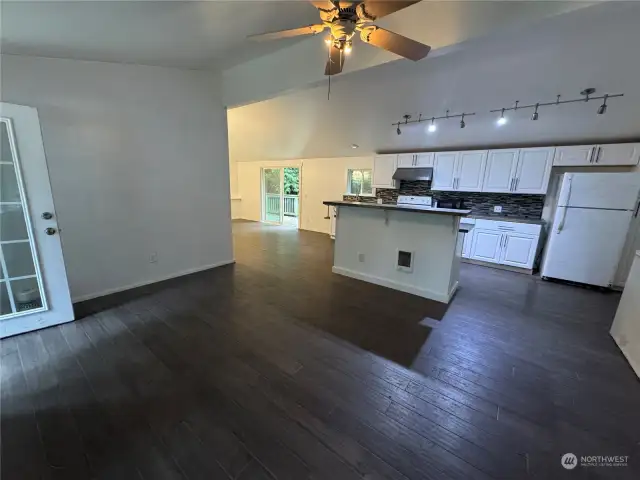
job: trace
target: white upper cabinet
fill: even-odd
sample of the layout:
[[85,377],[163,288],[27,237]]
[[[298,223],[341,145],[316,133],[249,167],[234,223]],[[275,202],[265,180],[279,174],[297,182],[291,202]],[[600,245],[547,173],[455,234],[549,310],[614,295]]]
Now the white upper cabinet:
[[541,148],[521,149],[519,153],[513,188],[513,193],[530,194],[546,194],[552,167],[555,148],[550,148]]
[[399,154],[397,157],[397,168],[411,168],[415,167],[416,154]]
[[487,151],[466,151],[462,152],[443,152],[435,154],[433,178],[431,189],[443,191],[459,191],[472,192],[482,191],[482,185],[487,155]]
[[590,165],[597,145],[585,145],[581,146],[556,147],[553,163],[554,166],[579,166]]
[[615,144],[599,145],[594,156],[593,164],[601,166],[623,165],[638,165],[640,158],[640,143],[628,143],[624,144]]
[[415,167],[434,167],[434,153],[430,152],[428,153],[420,153],[415,155]]
[[554,147],[545,148],[517,149],[494,150],[489,152],[486,169],[484,175],[483,192],[513,193],[532,194],[546,194],[553,161]]
[[455,190],[455,177],[458,152],[441,152],[435,154],[433,176],[431,188],[433,190],[448,191]]
[[406,168],[429,167],[433,167],[434,159],[434,153],[430,152],[425,153],[411,154],[398,154],[397,163],[397,168]]
[[557,147],[553,163],[553,166],[629,166],[638,165],[640,158],[640,143],[623,143],[621,144],[611,144]]
[[397,166],[398,155],[394,154],[390,155],[379,155],[374,157],[372,187],[375,188],[397,188],[396,181],[392,178]]
[[487,163],[485,172],[483,188],[483,192],[510,192],[512,188],[515,176],[518,159],[518,154],[519,150],[515,149],[503,150],[493,150],[488,153]]
[[487,151],[468,151],[464,152],[459,152],[456,164],[456,171],[455,190],[466,192],[478,192],[482,191],[483,181],[485,170],[487,155]]

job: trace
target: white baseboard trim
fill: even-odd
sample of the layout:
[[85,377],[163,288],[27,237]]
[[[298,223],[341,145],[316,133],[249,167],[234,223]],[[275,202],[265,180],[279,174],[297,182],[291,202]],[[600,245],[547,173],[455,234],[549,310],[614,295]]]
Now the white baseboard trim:
[[331,272],[378,285],[397,290],[444,303],[449,303],[450,300],[457,287],[457,281],[450,293],[439,293],[426,289],[422,289],[409,285],[389,280],[384,278],[358,272],[345,268],[333,266]]
[[235,259],[231,259],[203,266],[185,270],[176,273],[146,281],[136,283],[120,287],[113,288],[98,292],[72,298],[72,303],[77,303],[108,295],[136,288],[164,281],[183,276],[211,269],[218,267],[235,263]]

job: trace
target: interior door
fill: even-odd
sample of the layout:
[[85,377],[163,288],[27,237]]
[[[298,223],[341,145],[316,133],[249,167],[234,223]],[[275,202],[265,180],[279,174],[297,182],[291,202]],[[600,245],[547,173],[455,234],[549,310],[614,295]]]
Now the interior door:
[[487,230],[481,230],[475,229],[474,231],[470,258],[487,262],[500,263],[500,251],[503,238],[503,234],[499,232]]
[[455,183],[456,161],[458,156],[458,152],[435,153],[433,177],[431,190],[450,191],[455,189]]
[[516,179],[514,187],[514,192],[524,194],[545,194],[547,191],[553,160],[554,148],[536,148],[532,149],[522,149],[519,154],[516,172]]
[[504,246],[502,250],[500,263],[523,268],[532,268],[537,245],[537,237],[530,235],[515,233],[505,233]]
[[456,190],[466,192],[478,192],[482,191],[487,155],[487,151],[470,151],[468,152],[459,152],[456,171]]
[[512,181],[515,176],[519,150],[515,149],[511,150],[500,150],[490,151],[488,155],[483,186],[483,192],[510,192],[512,187]]
[[0,102],[0,338],[70,321],[74,319],[57,221],[49,180],[37,109]]

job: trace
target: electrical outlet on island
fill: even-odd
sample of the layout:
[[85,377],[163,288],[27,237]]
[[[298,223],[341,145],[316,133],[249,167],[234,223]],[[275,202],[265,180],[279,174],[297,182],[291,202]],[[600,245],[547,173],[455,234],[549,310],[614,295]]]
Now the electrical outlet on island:
[[493,209],[494,213],[501,213],[502,211],[502,206],[494,206]]

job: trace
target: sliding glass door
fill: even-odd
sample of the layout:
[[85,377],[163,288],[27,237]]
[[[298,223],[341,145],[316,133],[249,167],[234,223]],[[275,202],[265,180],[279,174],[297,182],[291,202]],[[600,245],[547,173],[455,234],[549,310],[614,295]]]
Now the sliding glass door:
[[280,168],[262,168],[262,221],[268,223],[298,227],[299,211],[299,192],[300,188],[299,174],[300,170],[296,167],[284,167]]

